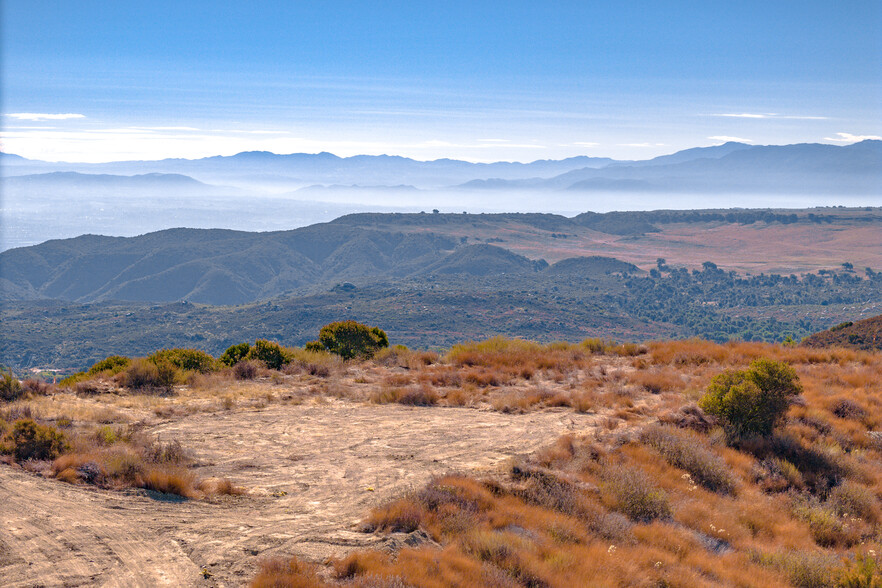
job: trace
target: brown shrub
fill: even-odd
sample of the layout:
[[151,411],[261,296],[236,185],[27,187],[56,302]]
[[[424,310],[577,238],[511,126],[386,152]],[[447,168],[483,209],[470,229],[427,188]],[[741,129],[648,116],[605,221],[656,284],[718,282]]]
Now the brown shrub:
[[150,468],[144,473],[143,478],[142,487],[151,490],[168,494],[174,494],[186,498],[196,498],[200,496],[199,492],[195,489],[195,475],[183,468],[173,467],[154,467]]
[[34,396],[44,396],[50,393],[52,389],[52,386],[42,380],[34,379],[27,379],[22,382],[22,389],[24,393]]
[[239,380],[252,380],[257,377],[261,369],[266,366],[260,360],[242,360],[235,364],[232,369],[234,377]]
[[641,387],[645,390],[653,394],[658,394],[664,391],[681,391],[685,385],[683,378],[677,373],[673,373],[668,371],[637,371],[630,374],[629,379],[632,383]]
[[730,350],[721,345],[706,341],[695,339],[690,340],[656,342],[648,343],[652,363],[683,366],[698,365],[709,363],[722,363],[727,360],[730,355]]
[[624,343],[608,349],[608,352],[622,357],[634,357],[648,353],[649,349],[648,347],[634,343]]
[[700,433],[706,433],[718,425],[718,419],[712,415],[708,415],[696,404],[692,403],[683,406],[676,410],[663,413],[659,415],[659,421],[662,423],[685,429],[691,429]]
[[94,380],[78,381],[74,386],[75,393],[80,396],[94,396],[99,394],[103,391],[101,389]]
[[858,529],[853,525],[849,525],[842,520],[834,510],[811,499],[796,501],[793,510],[794,515],[808,524],[812,536],[817,544],[822,547],[850,547],[858,543],[861,539]]
[[844,399],[840,399],[834,403],[830,410],[836,416],[843,419],[850,419],[859,420],[863,419],[867,416],[867,412],[864,408],[854,401],[845,397]]
[[504,374],[498,372],[485,369],[472,369],[464,372],[463,380],[467,383],[480,387],[500,386],[505,382],[504,378]]
[[429,386],[423,385],[418,386],[410,386],[406,388],[395,388],[384,386],[372,393],[370,400],[375,403],[382,404],[397,403],[412,406],[433,406],[437,404],[440,398],[437,392]]
[[234,486],[230,480],[225,478],[209,478],[199,482],[195,489],[206,495],[224,495],[235,496],[242,495],[246,493],[245,489],[240,487]]
[[419,528],[423,517],[423,511],[421,506],[414,497],[406,497],[394,501],[382,507],[373,510],[365,522],[365,527],[371,531],[402,532],[410,532]]
[[251,588],[324,588],[329,585],[318,576],[318,567],[314,564],[303,562],[295,558],[289,560],[277,559],[264,560],[260,564],[259,572],[250,584]]
[[132,361],[128,368],[118,374],[117,378],[121,385],[132,390],[142,391],[149,390],[155,390],[165,392],[170,392],[179,378],[179,370],[169,362],[162,360],[155,362],[140,358]]
[[879,519],[879,503],[874,493],[866,487],[848,480],[846,480],[830,492],[827,503],[830,508],[840,516],[857,517],[875,524]]
[[423,385],[421,386],[412,386],[402,389],[398,395],[396,402],[400,404],[412,406],[433,406],[437,404],[439,399],[438,393],[433,388]]
[[655,486],[649,478],[641,471],[627,466],[621,467],[608,467],[604,473],[603,482],[601,487],[604,500],[610,507],[635,521],[642,522],[647,522],[657,519],[669,518],[672,513],[671,507],[666,493]]
[[649,426],[640,433],[640,440],[658,451],[669,464],[685,470],[695,482],[714,492],[725,494],[733,494],[736,487],[736,480],[731,471],[722,459],[711,451],[698,436],[679,429],[662,426]]

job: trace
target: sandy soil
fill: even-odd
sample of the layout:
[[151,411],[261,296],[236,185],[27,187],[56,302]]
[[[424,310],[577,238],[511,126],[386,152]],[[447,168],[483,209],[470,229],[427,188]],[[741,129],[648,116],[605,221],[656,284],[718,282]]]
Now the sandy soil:
[[263,409],[192,415],[165,422],[150,429],[165,442],[177,438],[196,460],[195,473],[201,477],[223,476],[250,490],[247,496],[204,501],[170,501],[163,495],[141,491],[113,492],[44,479],[15,468],[0,467],[0,577],[2,586],[241,586],[251,578],[261,558],[294,554],[314,561],[399,539],[358,532],[359,523],[372,507],[423,484],[434,475],[454,471],[499,471],[512,457],[529,453],[569,431],[585,432],[600,418],[560,409],[517,415],[462,408],[417,408],[329,400],[314,404],[273,406]]

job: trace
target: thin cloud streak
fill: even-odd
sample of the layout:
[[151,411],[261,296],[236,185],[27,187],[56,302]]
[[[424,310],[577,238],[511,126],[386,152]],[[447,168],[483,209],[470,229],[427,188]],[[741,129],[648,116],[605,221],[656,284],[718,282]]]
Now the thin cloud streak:
[[81,119],[86,118],[85,115],[76,113],[60,113],[56,114],[50,113],[9,113],[5,115],[18,120],[36,121],[53,120]]
[[749,143],[753,143],[754,141],[750,139],[743,138],[730,136],[721,135],[723,136],[710,136],[706,138],[717,141],[730,142]]
[[836,133],[837,137],[825,137],[823,140],[841,143],[853,143],[868,140],[882,140],[882,136],[872,135],[856,135],[849,133],[840,132]]
[[715,114],[711,114],[708,116],[734,118],[759,119],[776,119],[799,120],[828,120],[830,117],[820,116],[786,115],[775,113],[719,113]]

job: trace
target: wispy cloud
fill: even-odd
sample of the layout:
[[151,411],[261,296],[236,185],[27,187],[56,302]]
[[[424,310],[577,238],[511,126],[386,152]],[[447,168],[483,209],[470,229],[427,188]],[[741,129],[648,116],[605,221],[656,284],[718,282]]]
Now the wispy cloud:
[[137,130],[158,131],[200,131],[200,129],[194,127],[184,126],[134,126],[129,128]]
[[663,147],[668,145],[661,143],[652,143],[646,142],[644,143],[630,143],[618,144],[618,146],[625,147],[645,148],[658,147]]
[[36,121],[53,120],[58,120],[79,119],[86,118],[84,114],[70,113],[9,113],[5,115],[18,120]]
[[870,135],[855,135],[850,133],[838,132],[836,137],[825,137],[825,139],[823,140],[844,143],[852,143],[867,140],[882,140],[882,136]]
[[575,142],[571,144],[575,146],[586,147],[598,147],[600,144],[596,142]]
[[708,139],[725,142],[729,142],[752,143],[754,140],[749,139],[731,136],[709,136]]
[[790,115],[775,113],[717,113],[709,115],[710,116],[732,118],[761,119],[779,119],[802,120],[828,120],[828,117],[822,116]]

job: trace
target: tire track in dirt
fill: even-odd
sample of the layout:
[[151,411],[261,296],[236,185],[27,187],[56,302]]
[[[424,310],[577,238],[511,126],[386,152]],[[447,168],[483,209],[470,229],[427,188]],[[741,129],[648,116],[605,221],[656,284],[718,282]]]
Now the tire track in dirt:
[[[372,507],[424,484],[432,476],[453,471],[493,472],[513,456],[528,454],[568,431],[581,432],[591,429],[597,417],[560,409],[516,415],[462,408],[414,408],[395,405],[369,405],[333,400],[312,404],[192,415],[161,424],[148,431],[164,441],[177,439],[196,461],[195,472],[199,477],[226,477],[249,490],[249,496],[208,501],[169,501],[141,491],[112,492],[65,484],[6,467],[0,468],[0,548],[0,575],[5,586],[239,586],[248,581],[262,557],[292,555],[319,560],[383,542],[383,538],[357,531],[358,524]],[[206,579],[201,572],[204,567],[212,576]]]

